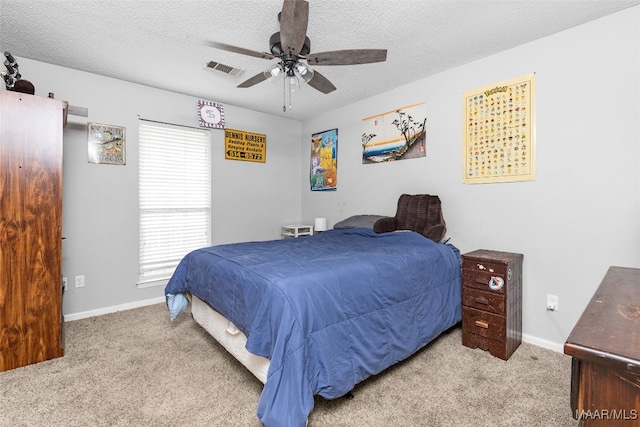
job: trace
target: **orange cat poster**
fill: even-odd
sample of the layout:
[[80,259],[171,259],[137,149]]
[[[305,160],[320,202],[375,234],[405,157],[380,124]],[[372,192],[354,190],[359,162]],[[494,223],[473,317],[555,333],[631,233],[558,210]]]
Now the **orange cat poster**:
[[313,134],[311,141],[311,174],[310,176],[311,190],[316,191],[337,190],[337,157],[338,129],[333,129]]

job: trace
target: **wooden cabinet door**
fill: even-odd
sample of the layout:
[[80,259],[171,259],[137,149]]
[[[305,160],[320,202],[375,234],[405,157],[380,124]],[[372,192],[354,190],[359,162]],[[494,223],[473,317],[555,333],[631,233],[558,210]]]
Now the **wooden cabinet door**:
[[58,357],[63,356],[61,299],[62,205],[62,141],[63,105],[61,101],[8,91],[0,91],[0,372]]

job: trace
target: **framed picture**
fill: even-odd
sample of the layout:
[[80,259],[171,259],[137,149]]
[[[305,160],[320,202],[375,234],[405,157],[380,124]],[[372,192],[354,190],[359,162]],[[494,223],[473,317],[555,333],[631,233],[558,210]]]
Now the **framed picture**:
[[529,181],[535,180],[535,106],[536,84],[535,74],[530,74],[468,91],[463,94],[463,184]]
[[118,126],[96,123],[88,123],[88,163],[102,164],[125,165],[126,160],[125,156],[126,128]]
[[204,100],[198,100],[197,105],[199,124],[202,127],[207,127],[221,129],[225,129],[225,121],[224,108],[222,104],[216,102]]
[[426,102],[407,106],[366,118],[362,120],[362,164],[370,164],[417,158],[426,157]]
[[337,188],[337,156],[338,134],[338,128],[316,133],[312,135],[311,144],[311,166],[310,177],[311,191],[335,191]]

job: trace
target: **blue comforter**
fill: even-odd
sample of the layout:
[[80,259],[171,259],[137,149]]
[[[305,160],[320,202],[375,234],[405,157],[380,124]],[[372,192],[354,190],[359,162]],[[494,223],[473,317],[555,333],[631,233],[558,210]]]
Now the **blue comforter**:
[[189,292],[206,302],[232,322],[248,336],[246,348],[249,352],[271,359],[267,379],[258,404],[258,417],[266,427],[303,427],[313,407],[315,394],[331,399],[346,394],[359,382],[408,357],[461,319],[461,290],[459,253],[454,246],[436,243],[414,232],[375,233],[367,229],[329,230],[313,237],[222,245],[196,250],[182,260],[166,288],[168,305],[173,296]]

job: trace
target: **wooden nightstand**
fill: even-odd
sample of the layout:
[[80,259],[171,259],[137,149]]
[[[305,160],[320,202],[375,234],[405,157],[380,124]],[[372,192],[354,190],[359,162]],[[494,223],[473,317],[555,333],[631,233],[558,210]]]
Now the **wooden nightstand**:
[[523,254],[486,250],[476,250],[462,256],[463,305],[462,334],[462,342],[466,347],[486,349],[494,356],[507,360],[522,342],[522,268]]

